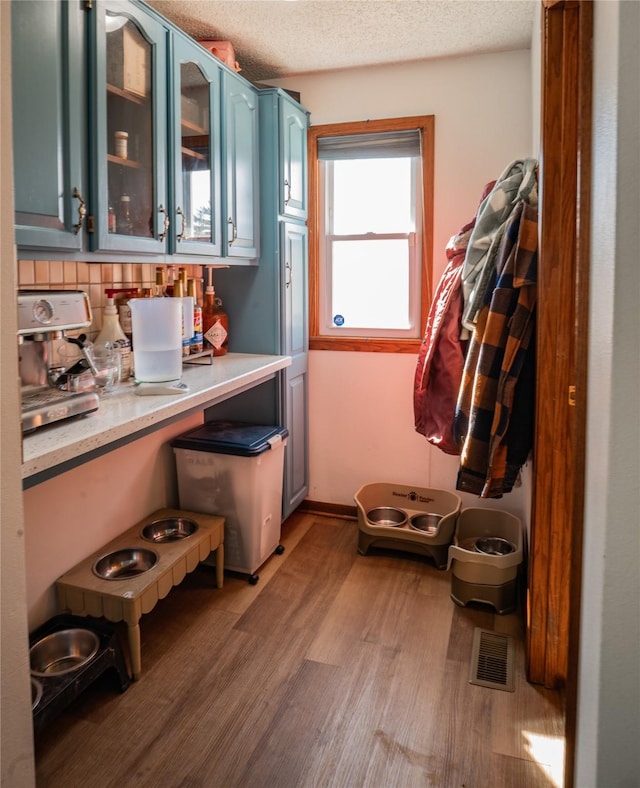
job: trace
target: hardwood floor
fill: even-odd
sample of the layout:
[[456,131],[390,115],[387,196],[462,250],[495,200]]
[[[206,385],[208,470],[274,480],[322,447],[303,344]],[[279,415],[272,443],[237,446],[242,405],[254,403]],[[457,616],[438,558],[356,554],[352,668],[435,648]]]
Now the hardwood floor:
[[[142,619],[142,676],[120,695],[108,673],[86,690],[35,742],[38,788],[135,788],[330,787],[335,788],[433,786],[448,788],[532,788],[561,785],[563,720],[561,694],[528,684],[524,678],[523,625],[518,615],[496,616],[486,606],[459,608],[450,599],[450,576],[424,558],[393,551],[372,551],[367,557],[358,555],[356,522],[296,512],[283,526],[284,555],[270,558],[253,587],[241,575],[227,575],[223,590],[214,589],[214,568],[200,567]],[[515,693],[468,684],[473,633],[477,626],[517,636]],[[537,748],[547,743],[546,753],[537,756]]]

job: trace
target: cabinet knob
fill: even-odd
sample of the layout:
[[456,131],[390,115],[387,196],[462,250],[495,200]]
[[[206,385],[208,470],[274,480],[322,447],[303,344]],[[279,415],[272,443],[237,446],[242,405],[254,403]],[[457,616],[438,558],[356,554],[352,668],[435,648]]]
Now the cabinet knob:
[[291,199],[291,186],[287,178],[286,180],[285,178],[284,185],[286,188],[286,196],[284,202],[284,206],[288,205]]
[[163,231],[159,235],[159,240],[164,241],[166,237],[170,224],[169,216],[166,210],[161,204],[158,209],[158,212],[164,215],[163,227]]
[[72,197],[79,200],[78,211],[78,222],[74,225],[73,229],[75,236],[79,233],[82,227],[87,211],[85,203],[78,189],[75,186],[72,193]]
[[287,288],[289,288],[292,282],[292,269],[291,265],[287,262],[285,262],[285,273],[286,271],[285,286]]

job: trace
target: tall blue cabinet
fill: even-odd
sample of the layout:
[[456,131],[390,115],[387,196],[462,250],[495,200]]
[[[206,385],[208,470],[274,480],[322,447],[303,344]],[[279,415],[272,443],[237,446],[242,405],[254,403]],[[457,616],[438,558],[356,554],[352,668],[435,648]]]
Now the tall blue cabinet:
[[259,265],[253,269],[218,270],[214,272],[214,283],[230,319],[230,351],[283,354],[292,356],[292,364],[271,381],[211,410],[206,418],[229,418],[278,423],[289,431],[285,457],[283,517],[288,516],[304,499],[308,491],[308,270],[307,211],[307,132],[309,117],[307,110],[281,89],[269,88],[259,90],[261,242]]

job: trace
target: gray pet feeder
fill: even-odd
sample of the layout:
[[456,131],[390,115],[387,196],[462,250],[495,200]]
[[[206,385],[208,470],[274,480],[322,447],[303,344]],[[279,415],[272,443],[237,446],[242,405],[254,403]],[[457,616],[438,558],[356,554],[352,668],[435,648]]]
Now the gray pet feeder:
[[387,483],[373,483],[362,486],[354,496],[357,507],[359,530],[358,551],[364,555],[373,547],[392,549],[423,555],[432,558],[437,567],[442,569],[446,567],[448,548],[452,541],[457,517],[461,507],[461,498],[454,493],[442,490]]
[[492,605],[499,614],[511,612],[516,609],[518,571],[523,559],[523,539],[521,521],[517,517],[501,510],[480,508],[464,508],[459,515],[453,542],[448,551],[448,568],[452,570],[451,598],[457,605],[464,606],[473,601]]

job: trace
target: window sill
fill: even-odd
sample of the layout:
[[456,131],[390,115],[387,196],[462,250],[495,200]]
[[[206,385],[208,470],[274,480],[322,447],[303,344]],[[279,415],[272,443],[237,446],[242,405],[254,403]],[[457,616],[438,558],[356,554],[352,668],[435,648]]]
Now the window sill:
[[311,337],[309,341],[309,350],[347,351],[368,352],[399,353],[417,354],[422,341],[418,339],[392,339],[349,337]]

